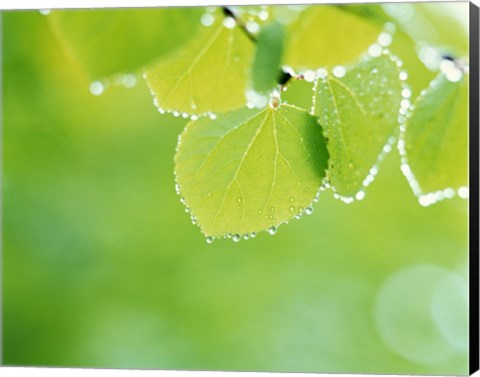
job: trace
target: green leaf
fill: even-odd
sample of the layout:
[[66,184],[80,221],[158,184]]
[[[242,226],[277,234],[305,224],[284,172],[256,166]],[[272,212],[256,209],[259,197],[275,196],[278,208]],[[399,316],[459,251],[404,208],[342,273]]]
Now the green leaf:
[[308,68],[315,69],[322,66],[332,66],[338,64],[345,64],[356,60],[377,38],[381,31],[381,26],[370,22],[352,13],[346,12],[337,7],[326,5],[316,5],[310,7],[294,22],[289,26],[289,35],[285,63],[296,68]]
[[276,109],[268,107],[261,110],[244,108],[221,115],[215,120],[204,118],[188,124],[181,138],[175,160],[175,170],[180,192],[185,203],[197,221],[203,233],[210,237],[220,237],[230,234],[245,235],[275,227],[301,213],[311,204],[324,177],[327,166],[328,154],[321,128],[316,119],[305,111],[290,105],[281,105]]
[[339,195],[351,199],[357,194],[357,199],[363,198],[363,187],[367,186],[373,179],[376,173],[384,148],[389,149],[392,142],[392,137],[397,129],[402,87],[397,64],[390,55],[381,55],[380,57],[368,59],[345,71],[341,69],[332,71],[337,75],[331,73],[317,80],[315,88],[314,111],[325,130],[325,136],[329,138],[328,148],[330,155],[329,177],[330,183]]
[[468,181],[468,78],[466,74],[460,81],[451,82],[441,73],[415,102],[414,111],[409,114],[404,128],[403,126],[399,144],[399,150],[402,157],[402,169],[415,193],[420,199],[421,204],[428,205],[440,200],[454,195],[455,191],[463,197]]
[[278,23],[271,23],[261,29],[261,31],[258,36],[256,45],[257,47],[252,68],[253,89],[260,93],[270,91],[277,83],[278,78],[281,71],[281,67],[283,52],[284,35],[283,26]]
[[242,32],[238,27],[230,28],[225,27],[219,19],[213,26],[202,28],[195,39],[187,46],[169,59],[161,62],[147,71],[146,76],[147,81],[159,108],[168,111],[177,111],[192,114],[204,114],[210,112],[222,112],[241,107],[245,105],[246,101],[245,97],[246,83],[253,52],[253,44]]
[[99,10],[65,10],[53,11],[48,17],[55,32],[66,49],[83,67],[92,79],[102,78],[117,73],[131,73],[151,62],[156,58],[164,56],[175,50],[193,36],[200,24],[200,16],[202,12],[201,8],[190,7],[185,8],[127,9]]

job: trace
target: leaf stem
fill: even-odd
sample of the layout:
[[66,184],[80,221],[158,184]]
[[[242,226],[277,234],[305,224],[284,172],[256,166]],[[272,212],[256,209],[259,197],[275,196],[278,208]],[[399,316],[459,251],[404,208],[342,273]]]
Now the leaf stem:
[[[229,17],[233,19],[245,35],[249,38],[252,43],[257,44],[257,40],[256,36],[251,33],[247,28],[245,24],[241,19],[237,17],[233,10],[226,6],[222,6],[222,10],[225,17]],[[277,82],[280,86],[283,89],[292,78],[297,79],[304,79],[303,75],[293,75],[287,70],[282,67],[277,77]]]
[[225,17],[229,17],[235,20],[236,23],[247,37],[255,44],[257,43],[257,40],[255,36],[249,31],[248,30],[244,22],[236,16],[236,14],[229,7],[223,6],[222,8],[223,14],[224,12]]

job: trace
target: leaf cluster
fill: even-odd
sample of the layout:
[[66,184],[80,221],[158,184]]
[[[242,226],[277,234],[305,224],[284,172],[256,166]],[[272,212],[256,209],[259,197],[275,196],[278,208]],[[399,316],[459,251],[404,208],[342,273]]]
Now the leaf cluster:
[[[222,8],[171,8],[148,10],[56,11],[49,16],[53,28],[67,50],[93,80],[108,84],[114,75],[143,73],[159,112],[182,116],[189,121],[179,139],[175,160],[177,190],[192,217],[209,241],[216,237],[249,238],[266,229],[273,235],[278,226],[313,210],[312,206],[324,190],[333,190],[334,196],[348,203],[364,199],[367,187],[373,182],[386,155],[397,147],[401,162],[401,168],[420,204],[427,205],[455,196],[468,197],[467,144],[468,63],[462,55],[466,52],[465,37],[432,33],[446,22],[456,23],[432,4],[391,4],[387,5],[258,6]],[[305,101],[290,102],[289,94],[296,90]],[[414,23],[402,17],[409,10],[415,12]]]

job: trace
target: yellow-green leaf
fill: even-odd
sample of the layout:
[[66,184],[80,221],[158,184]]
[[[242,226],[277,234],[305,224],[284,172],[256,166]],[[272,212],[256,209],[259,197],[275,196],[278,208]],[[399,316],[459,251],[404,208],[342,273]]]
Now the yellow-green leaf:
[[381,26],[370,22],[352,13],[346,12],[336,7],[328,5],[316,5],[310,7],[302,13],[298,19],[290,25],[288,41],[286,52],[285,63],[295,68],[308,68],[315,69],[322,66],[332,66],[338,64],[344,64],[355,61],[371,44],[375,42],[381,30]]
[[203,27],[192,42],[176,54],[167,60],[163,60],[147,71],[146,78],[149,86],[155,98],[157,106],[162,110],[183,112],[191,114],[204,114],[210,112],[223,112],[244,106],[246,102],[245,95],[246,83],[253,52],[253,44],[242,32],[238,27],[228,28],[223,25],[222,20],[219,20],[210,27]]
[[186,205],[190,210],[205,235],[211,237],[220,237],[230,234],[239,236],[269,229],[273,230],[278,225],[302,213],[313,201],[325,175],[328,155],[321,127],[315,118],[303,110],[289,105],[281,105],[276,109],[268,107],[261,110],[244,108],[221,115],[215,120],[204,118],[188,124],[181,138],[175,160],[175,170],[180,192]]

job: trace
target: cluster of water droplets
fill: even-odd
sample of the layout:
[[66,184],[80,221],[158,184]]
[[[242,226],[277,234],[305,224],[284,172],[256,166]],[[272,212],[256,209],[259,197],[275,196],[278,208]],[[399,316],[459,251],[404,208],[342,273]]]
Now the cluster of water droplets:
[[[414,194],[418,199],[421,206],[429,206],[433,204],[446,199],[450,199],[457,195],[463,199],[468,199],[469,195],[469,187],[463,186],[456,190],[453,188],[447,188],[428,193],[423,192],[409,164],[406,147],[405,136],[407,129],[408,120],[411,116],[415,108],[414,104],[410,104],[409,99],[412,93],[406,84],[402,92],[403,98],[399,116],[400,132],[397,148],[399,152],[401,160],[401,171],[406,178]],[[443,76],[439,76],[431,82],[428,89],[422,90],[417,100],[428,94],[430,90],[434,90]]]
[[[247,8],[239,6],[232,6],[228,8],[233,11],[235,15],[241,19],[241,22],[249,33],[253,35],[257,34],[261,28],[261,23],[267,20],[270,16],[267,7],[261,6],[257,12],[252,8]],[[201,24],[206,27],[211,27],[216,21],[218,17],[222,19],[223,26],[229,29],[233,29],[237,25],[237,21],[232,17],[228,16],[226,17],[219,12],[217,7],[206,7],[205,12],[200,19]]]
[[[364,199],[366,194],[365,190],[374,180],[379,170],[380,165],[387,155],[391,152],[397,140],[395,136],[391,136],[383,147],[374,164],[370,169],[367,175],[363,180],[361,189],[352,196],[346,196],[339,194],[326,178],[321,190],[332,189],[334,198],[341,200],[348,205],[356,201],[360,201]],[[393,42],[393,37],[395,30],[395,26],[391,23],[386,23],[382,31],[377,38],[376,42],[369,46],[366,52],[362,57],[362,61],[368,61],[384,55],[394,62],[399,69],[403,66],[403,62],[389,51],[387,47]],[[330,76],[340,79],[344,77],[348,72],[348,68],[341,65],[336,65],[330,71],[324,67],[320,68],[315,71],[309,70],[302,73],[306,81],[314,82],[313,88],[312,105],[310,112],[313,116],[315,114],[316,98],[317,89],[320,82],[326,82]],[[399,108],[399,113],[404,116],[410,106],[410,100],[411,92],[406,83],[408,76],[407,72],[403,70],[399,72],[399,77],[402,87],[402,99]],[[378,70],[374,68],[371,73],[377,74]],[[349,168],[354,169],[353,163],[349,163]],[[404,120],[399,116],[398,121]]]
[[[195,121],[203,117],[208,117],[212,120],[215,120],[218,115],[210,111],[201,113],[196,113],[197,105],[192,100],[191,107],[192,111],[190,112],[181,111],[174,109],[167,109],[161,106],[158,101],[153,89],[149,86],[150,93],[153,99],[153,103],[157,110],[161,114],[170,114],[175,117],[178,118],[188,119],[192,121]],[[143,78],[148,82],[145,73]]]
[[309,5],[285,5],[278,7],[273,7],[272,14],[275,21],[281,24],[286,25],[290,24],[297,20],[302,11],[306,9]]
[[103,94],[110,86],[115,85],[122,86],[126,88],[132,88],[136,86],[138,80],[136,75],[132,73],[128,73],[126,74],[117,74],[111,79],[104,78],[90,83],[89,88],[90,93],[95,96],[99,96]]
[[[312,215],[314,210],[313,208],[313,204],[318,202],[321,192],[325,191],[329,186],[325,179],[321,186],[318,190],[311,204],[305,207],[295,207],[295,198],[291,196],[290,201],[289,211],[294,214],[293,219],[298,220],[304,215]],[[221,238],[226,239],[230,239],[235,242],[239,242],[242,240],[247,240],[255,238],[257,234],[256,232],[249,232],[244,234],[234,234],[230,233],[218,238],[206,235],[205,239],[207,243],[211,244],[217,239]],[[204,233],[203,230],[188,205],[186,200],[181,193],[181,188],[177,181],[177,178],[175,173],[175,191],[180,198],[180,202],[185,206],[185,212],[189,214],[192,224],[199,226],[200,230]],[[272,207],[265,211],[265,217],[273,224],[267,229],[267,233],[272,236],[276,234],[280,226],[284,224],[289,224],[288,220],[279,224],[275,224],[276,221],[274,215],[275,208]],[[264,213],[264,209],[259,209],[258,214],[260,215]],[[178,139],[177,150],[181,140],[180,135]],[[310,191],[310,188],[305,188],[306,192]],[[240,202],[244,199],[241,198],[237,198]]]
[[216,19],[216,13],[217,7],[206,7],[205,9],[205,13],[201,16],[200,21],[203,26],[208,27],[212,26],[215,23]]

